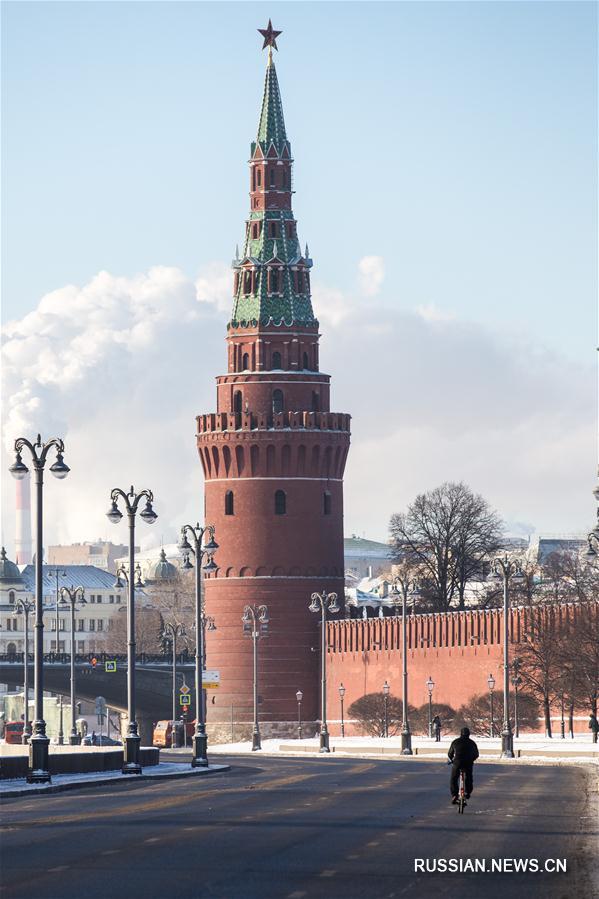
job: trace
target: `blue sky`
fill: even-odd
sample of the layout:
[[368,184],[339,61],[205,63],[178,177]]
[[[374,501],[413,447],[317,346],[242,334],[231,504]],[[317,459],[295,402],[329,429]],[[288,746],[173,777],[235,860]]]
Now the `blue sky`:
[[[346,529],[384,539],[389,515],[444,478],[463,478],[487,495],[518,532],[579,530],[593,518],[592,486],[596,462],[594,369],[597,279],[597,9],[593,3],[282,3],[2,3],[3,320],[16,322],[6,337],[5,429],[59,428],[80,448],[92,437],[103,447],[108,472],[122,463],[122,452],[105,447],[106,426],[117,399],[97,392],[110,366],[124,366],[116,391],[138,391],[133,343],[127,347],[129,367],[111,351],[138,316],[140,291],[164,290],[154,311],[157,323],[180,308],[181,321],[196,321],[194,390],[185,409],[172,406],[181,376],[176,316],[169,323],[151,393],[137,396],[139,420],[151,410],[189,433],[180,466],[191,471],[185,487],[197,496],[202,487],[193,446],[193,415],[214,408],[213,376],[225,367],[223,336],[230,291],[229,265],[248,210],[247,152],[256,129],[266,60],[257,31],[270,18],[283,31],[276,60],[288,131],[296,158],[294,208],[314,261],[314,305],[323,325],[323,366],[334,374],[334,405],[354,415],[354,441],[346,482]],[[397,385],[373,401],[368,368],[374,358],[383,360],[375,376]],[[139,454],[133,467],[152,480],[163,457]],[[121,303],[123,316],[104,327],[101,311]],[[139,433],[140,421],[120,424],[121,444]],[[391,492],[379,473],[396,464],[400,474]],[[89,522],[61,538],[93,539]],[[78,349],[80,368],[73,372],[66,335]],[[90,397],[79,415],[71,391]],[[377,421],[385,421],[386,434],[377,435]],[[179,515],[174,498],[168,521]]]

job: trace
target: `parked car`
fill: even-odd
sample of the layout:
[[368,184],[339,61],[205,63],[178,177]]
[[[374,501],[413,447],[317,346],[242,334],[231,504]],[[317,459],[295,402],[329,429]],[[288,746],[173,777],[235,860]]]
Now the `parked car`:
[[95,741],[91,735],[88,735],[83,738],[82,745],[91,746],[91,745],[102,746],[120,746],[122,745],[121,741],[112,738],[105,735],[95,735]]
[[[163,720],[157,722],[154,728],[153,735],[153,745],[157,747],[170,748],[172,744],[172,721],[168,720]],[[185,723],[186,740],[186,745],[191,746],[195,729],[195,719]],[[176,725],[180,726],[181,722],[177,720]]]

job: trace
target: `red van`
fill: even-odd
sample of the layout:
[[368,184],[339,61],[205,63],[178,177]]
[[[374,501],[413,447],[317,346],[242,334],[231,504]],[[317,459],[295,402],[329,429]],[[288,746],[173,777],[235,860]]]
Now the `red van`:
[[24,728],[24,721],[6,721],[4,738],[6,744],[21,744]]

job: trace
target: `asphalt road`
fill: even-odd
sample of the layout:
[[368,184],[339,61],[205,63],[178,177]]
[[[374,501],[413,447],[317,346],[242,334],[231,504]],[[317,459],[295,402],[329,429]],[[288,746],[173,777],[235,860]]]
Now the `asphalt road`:
[[[403,896],[472,899],[535,899],[590,899],[594,894],[589,866],[595,862],[598,823],[586,800],[586,777],[582,768],[485,765],[476,768],[475,792],[463,817],[448,803],[448,767],[438,762],[243,757],[229,757],[233,771],[197,779],[179,779],[85,788],[59,794],[25,797],[3,801],[0,854],[3,897],[32,899],[286,899],[383,899]],[[415,871],[415,859],[540,859],[567,859],[567,873],[427,873]]]

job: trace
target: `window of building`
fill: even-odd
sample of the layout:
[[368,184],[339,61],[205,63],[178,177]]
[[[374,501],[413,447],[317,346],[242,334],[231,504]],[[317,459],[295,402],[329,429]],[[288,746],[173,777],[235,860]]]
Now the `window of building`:
[[110,604],[114,604],[114,595],[109,595],[109,602]]
[[77,641],[77,651],[79,654],[83,654],[85,650],[85,642],[81,640]]
[[104,627],[103,628],[104,623],[105,622],[101,619],[97,621],[97,630],[99,631],[103,631]]
[[270,187],[275,187],[276,185],[276,170],[273,168],[271,168],[269,174],[270,183]]
[[332,508],[332,499],[330,491],[325,491],[323,495],[323,511],[324,515],[330,515]]
[[64,619],[60,619],[59,624],[59,630],[61,631],[65,631],[66,629],[66,623]]
[[16,644],[13,642],[9,642],[7,645],[7,654],[12,655],[16,653]]
[[253,165],[252,170],[252,191],[255,191],[256,187],[256,169]]
[[246,295],[251,293],[251,285],[252,281],[251,276],[251,271],[246,270],[244,274],[244,292]]
[[261,169],[258,168],[256,173],[257,181],[257,185],[261,187],[262,179],[262,173]]
[[244,353],[242,359],[242,370],[246,371],[249,370],[250,366],[249,361],[249,355],[248,353]]
[[77,631],[81,631],[80,632],[85,630],[85,623],[84,619],[78,619],[77,622]]
[[282,362],[281,353],[277,351],[272,354],[272,369],[282,369]]
[[14,604],[15,602],[15,595],[14,591],[10,591],[9,594],[9,602],[10,604]]
[[275,515],[282,515],[286,514],[286,495],[285,491],[281,490],[277,490],[275,493]]
[[90,597],[90,603],[95,603],[96,601],[96,596],[93,594],[91,594]]
[[95,620],[91,619],[89,621],[89,631],[95,631]]
[[121,602],[121,596],[117,594],[115,597],[115,600],[116,604],[120,604]]
[[269,238],[277,238],[279,235],[278,227],[278,223],[274,221],[269,221]]
[[233,491],[230,490],[225,493],[225,515],[234,515],[234,496]]
[[242,391],[235,391],[233,401],[234,412],[238,414],[242,412]]
[[252,228],[252,237],[254,240],[259,238],[259,224],[257,223],[253,223]]
[[277,269],[272,269],[270,272],[270,291],[273,293],[279,293],[279,273]]
[[297,272],[297,289],[298,293],[302,293],[304,288],[303,279],[303,272],[299,270]]
[[283,412],[284,406],[284,398],[282,390],[278,389],[273,390],[272,398],[273,414],[277,414]]
[[57,619],[53,618],[51,620],[51,631],[54,632],[56,631],[56,620]]
[[314,391],[312,393],[312,411],[315,412],[319,411],[320,407],[320,401],[318,392]]

